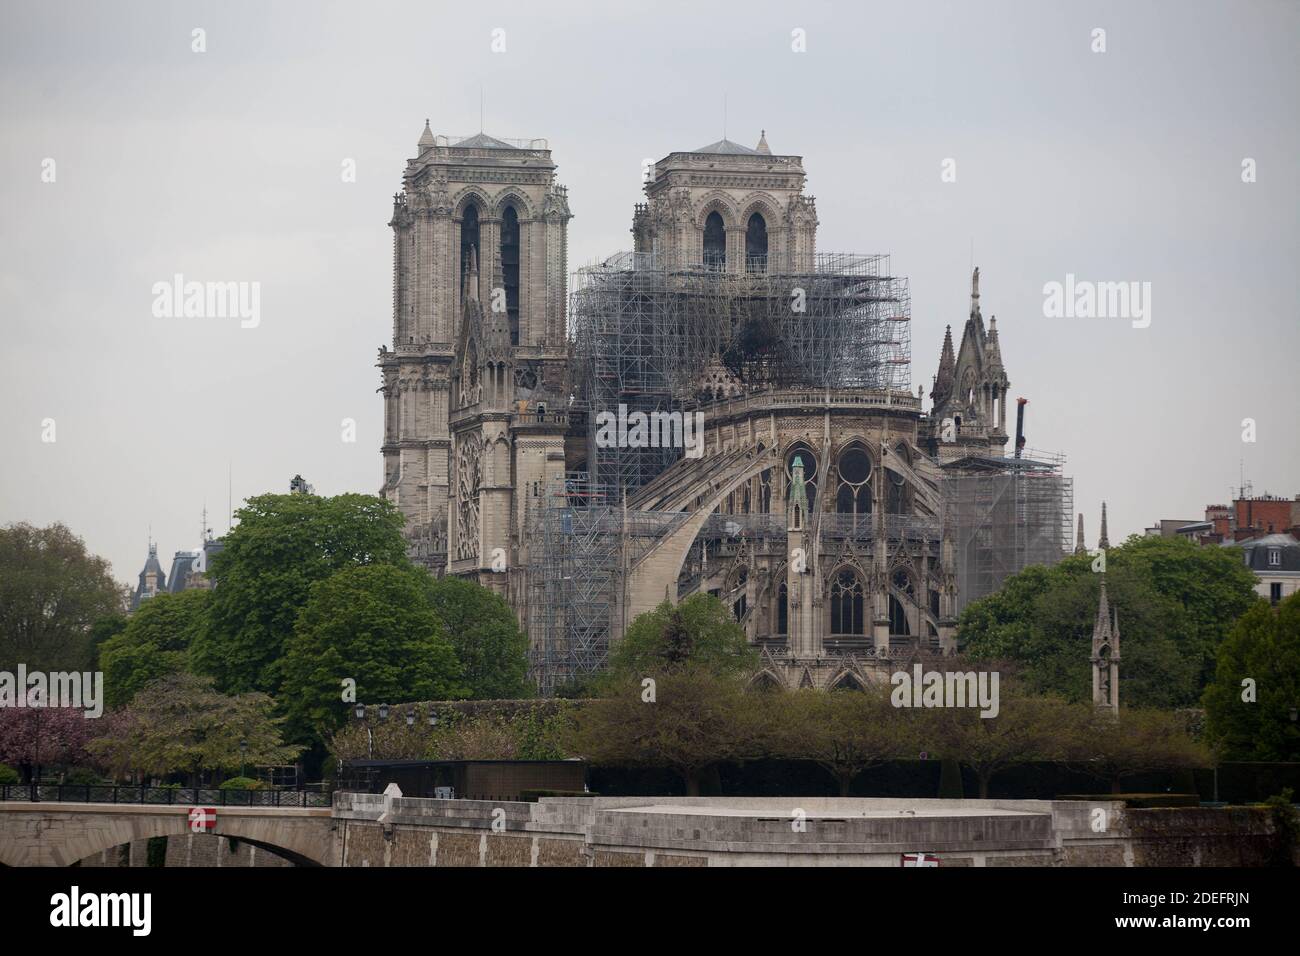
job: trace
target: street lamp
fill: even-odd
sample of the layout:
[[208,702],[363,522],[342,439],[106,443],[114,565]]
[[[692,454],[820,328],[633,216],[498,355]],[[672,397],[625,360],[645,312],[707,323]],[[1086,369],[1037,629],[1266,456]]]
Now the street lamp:
[[382,720],[387,720],[389,715],[389,707],[386,702],[379,705],[379,718]]
[[366,708],[363,703],[357,703],[355,707],[355,716],[360,720],[365,720]]
[[413,708],[407,712],[406,717],[406,723],[408,727],[413,727],[415,722],[415,712]]
[[246,739],[241,739],[239,743],[239,747],[241,755],[241,777],[245,776],[246,764],[246,756],[248,744]]

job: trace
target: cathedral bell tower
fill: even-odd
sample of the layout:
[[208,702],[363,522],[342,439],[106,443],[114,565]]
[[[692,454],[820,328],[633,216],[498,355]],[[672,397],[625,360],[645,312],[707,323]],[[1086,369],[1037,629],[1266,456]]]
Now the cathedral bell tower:
[[413,159],[408,160],[390,224],[394,232],[393,347],[379,352],[385,410],[383,495],[404,513],[411,556],[436,572],[469,576],[509,597],[524,585],[511,571],[526,564],[522,531],[531,497],[534,508],[551,480],[563,474],[563,437],[567,427],[568,364],[566,338],[568,201],[545,140],[510,141],[480,133],[469,137],[434,136],[427,122]]

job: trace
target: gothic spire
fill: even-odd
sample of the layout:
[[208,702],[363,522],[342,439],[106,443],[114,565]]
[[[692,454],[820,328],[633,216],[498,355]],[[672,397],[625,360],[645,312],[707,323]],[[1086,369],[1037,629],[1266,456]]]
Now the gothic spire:
[[463,296],[463,301],[479,301],[479,276],[477,254],[477,246],[471,246],[468,267],[466,274],[465,285]]
[[937,406],[951,396],[954,385],[955,361],[951,330],[951,325],[947,325],[938,371],[931,394],[932,401]]
[[991,370],[1002,370],[1002,361],[995,315],[991,318],[985,346],[985,368]]
[[980,300],[979,283],[979,267],[975,267],[972,274],[971,283],[971,304],[970,315],[972,319],[980,315],[979,298]]
[[424,149],[434,147],[435,141],[429,123],[429,119],[426,118],[426,123],[417,145],[419,149],[422,153]]
[[1094,642],[1108,638],[1110,633],[1111,614],[1106,587],[1105,573],[1101,573],[1099,603],[1094,628]]
[[767,155],[771,155],[771,152],[765,137],[765,130],[762,129],[760,139],[756,147],[756,151],[761,154]]
[[1084,518],[1082,513],[1078,513],[1078,524],[1076,536],[1076,543],[1075,554],[1081,554],[1087,551],[1084,538]]
[[1107,520],[1106,503],[1103,501],[1102,506],[1100,532],[1098,543],[1100,549],[1108,549],[1110,546],[1107,529]]

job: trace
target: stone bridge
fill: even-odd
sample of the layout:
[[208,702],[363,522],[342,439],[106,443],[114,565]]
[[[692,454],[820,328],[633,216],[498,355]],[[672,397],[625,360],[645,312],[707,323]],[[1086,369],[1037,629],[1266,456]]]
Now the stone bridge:
[[[119,845],[160,836],[183,836],[191,833],[188,817],[189,807],[141,804],[0,802],[0,866],[67,866]],[[214,834],[242,841],[284,857],[297,865],[328,866],[335,864],[335,825],[330,808],[248,807],[218,807]]]
[[[387,794],[335,793],[333,808],[218,807],[215,833],[271,852],[301,865],[365,867],[420,866],[448,867],[727,866],[900,866],[903,854],[925,851],[944,866],[1262,866],[1293,849],[1281,843],[1270,811],[1258,807],[1130,809],[1113,801],[951,800],[905,798],[743,797],[545,797],[534,803],[404,798],[395,789]],[[64,866],[87,860],[111,847],[159,836],[189,834],[187,806],[0,802],[0,864],[15,866]]]

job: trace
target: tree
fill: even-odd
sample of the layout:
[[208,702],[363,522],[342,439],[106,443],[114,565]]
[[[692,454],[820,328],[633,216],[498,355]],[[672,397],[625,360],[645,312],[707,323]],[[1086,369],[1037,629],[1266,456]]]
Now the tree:
[[84,542],[61,523],[42,528],[19,522],[0,529],[0,669],[14,670],[21,661],[31,670],[89,670],[95,660],[90,635],[93,622],[120,611],[125,589],[111,578],[108,561],[87,553]]
[[63,707],[1,707],[0,712],[0,763],[16,765],[25,781],[32,781],[40,767],[75,764],[84,759],[88,742],[93,738],[96,726],[82,709]]
[[1119,556],[1121,568],[1130,565],[1139,570],[1157,592],[1181,605],[1188,614],[1185,633],[1180,641],[1180,652],[1193,658],[1197,666],[1197,687],[1204,687],[1214,676],[1218,648],[1227,637],[1235,621],[1257,601],[1255,574],[1243,563],[1241,549],[1195,545],[1182,537],[1133,537],[1124,544]]
[[1053,760],[1063,754],[1068,709],[1064,702],[1051,698],[1025,696],[1018,693],[1007,693],[1003,687],[997,717],[982,717],[978,709],[966,707],[937,708],[920,711],[918,734],[928,751],[935,753],[940,759],[955,760],[972,768],[979,782],[979,798],[987,799],[991,782],[1002,770],[1017,764],[1037,760]]
[[125,706],[139,690],[163,676],[186,669],[190,646],[206,626],[211,590],[193,589],[171,594],[160,594],[142,603],[121,632],[109,638],[100,646],[99,665],[105,676],[105,698],[110,707]]
[[[1208,672],[1206,661],[1230,627],[1230,622],[1253,602],[1253,577],[1233,549],[1195,546],[1185,540],[1136,538],[1106,552],[1108,599],[1119,615],[1123,653],[1121,699],[1134,705],[1169,707],[1187,706],[1197,701]],[[967,607],[957,627],[962,650],[975,659],[1001,658],[1019,661],[1027,690],[1078,701],[1090,699],[1091,687],[1087,649],[1096,613],[1101,576],[1092,572],[1093,556],[1071,556],[1051,568],[1032,566],[1008,579],[999,591]]]
[[757,666],[757,655],[748,643],[744,630],[727,607],[713,595],[694,594],[675,606],[666,600],[653,610],[639,615],[629,626],[624,635],[610,652],[608,670],[615,677],[638,678],[696,668],[718,675],[751,673]]
[[1182,721],[1174,713],[1148,708],[1122,708],[1117,718],[1111,711],[1080,704],[1070,708],[1064,755],[1067,762],[1081,771],[1109,783],[1112,794],[1121,794],[1123,780],[1130,776],[1157,771],[1185,769],[1207,766],[1213,761],[1210,753],[1190,738]]
[[916,753],[913,728],[901,709],[892,706],[888,688],[874,685],[863,690],[802,690],[775,696],[772,702],[780,715],[773,723],[773,751],[775,755],[793,759],[812,759],[837,781],[840,796],[849,796],[852,781],[859,773],[892,759],[899,759]]
[[350,705],[342,698],[343,680],[355,681],[356,700],[372,702],[450,699],[465,696],[462,668],[428,596],[426,571],[408,566],[366,565],[347,568],[312,586],[310,597],[300,614],[283,663],[285,679],[282,700],[296,739],[322,738],[327,730],[345,722]]
[[191,786],[198,786],[203,771],[230,772],[246,766],[287,764],[296,758],[300,749],[284,745],[280,731],[281,719],[273,716],[274,702],[261,692],[227,696],[215,691],[212,679],[184,672],[163,677],[136,694],[130,705],[108,718],[108,733],[88,745],[88,749],[121,777],[134,770],[161,777],[176,773],[187,774]]
[[576,716],[575,727],[568,741],[568,750],[599,765],[668,767],[683,780],[688,795],[699,795],[703,773],[715,764],[763,756],[771,728],[770,694],[746,693],[741,678],[715,674],[704,668],[682,668],[662,673],[654,679],[653,691],[636,678],[623,678],[608,685],[605,697],[586,703]]
[[446,577],[439,579],[429,578],[427,588],[432,605],[443,624],[463,669],[463,681],[471,699],[508,699],[532,696],[534,689],[526,678],[528,642],[508,604],[497,594],[473,582],[458,578]]
[[210,613],[210,627],[194,642],[193,659],[197,670],[213,676],[219,689],[232,692],[256,690],[277,694],[282,678],[280,662],[300,609],[307,601],[312,585],[347,567],[381,564],[407,566],[400,513],[388,502],[368,495],[347,494],[327,499],[307,494],[267,495],[250,498],[237,513],[239,523],[224,539],[224,549],[213,558],[210,574],[215,583]]
[[90,629],[89,636],[89,643],[93,659],[98,661],[103,644],[109,639],[125,630],[129,620],[126,614],[115,612],[95,620]]
[[1242,616],[1219,649],[1216,675],[1203,697],[1207,720],[1207,736],[1218,744],[1228,759],[1260,761],[1300,761],[1300,724],[1295,715],[1300,703],[1300,591],[1273,607],[1261,600]]
[[339,760],[378,759],[474,760],[556,760],[569,758],[564,742],[572,727],[574,706],[547,701],[534,708],[522,709],[512,714],[489,711],[467,715],[444,707],[439,713],[436,728],[428,726],[428,709],[416,707],[416,720],[408,727],[404,708],[393,709],[388,720],[374,718],[374,708],[367,708],[365,721],[350,721],[330,736],[329,752]]

